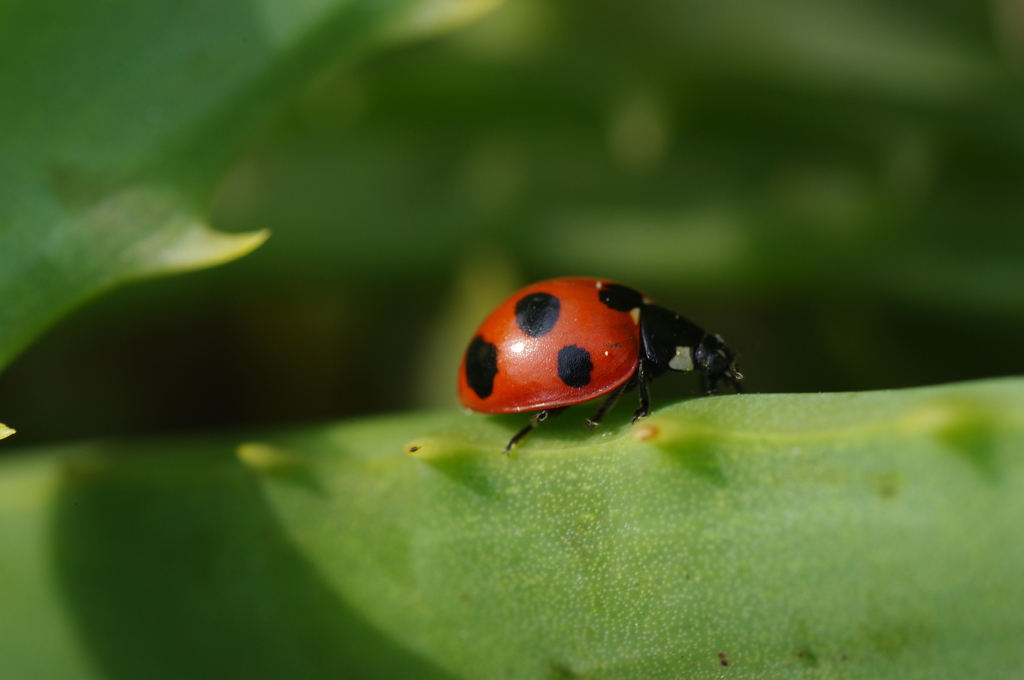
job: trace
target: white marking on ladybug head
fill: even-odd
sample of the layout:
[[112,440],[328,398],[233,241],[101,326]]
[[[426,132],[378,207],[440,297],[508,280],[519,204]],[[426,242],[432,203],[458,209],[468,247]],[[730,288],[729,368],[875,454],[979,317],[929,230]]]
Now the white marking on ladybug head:
[[635,324],[639,324],[640,322],[641,308],[637,307],[631,309],[629,313],[633,320]]
[[642,300],[644,304],[649,306],[654,304],[654,301],[646,296],[642,296]]
[[674,357],[668,363],[670,369],[678,371],[691,371],[694,367],[691,354],[691,348],[684,346],[678,346]]

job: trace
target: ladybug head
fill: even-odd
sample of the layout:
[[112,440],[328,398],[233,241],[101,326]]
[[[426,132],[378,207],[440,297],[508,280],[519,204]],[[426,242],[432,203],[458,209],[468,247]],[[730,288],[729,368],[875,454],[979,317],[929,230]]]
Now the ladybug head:
[[743,392],[739,382],[743,377],[735,367],[735,354],[726,344],[720,335],[714,334],[705,334],[700,342],[693,350],[693,356],[695,367],[707,377],[709,384],[707,394],[715,394],[718,390],[718,381],[722,380],[733,385],[737,392]]

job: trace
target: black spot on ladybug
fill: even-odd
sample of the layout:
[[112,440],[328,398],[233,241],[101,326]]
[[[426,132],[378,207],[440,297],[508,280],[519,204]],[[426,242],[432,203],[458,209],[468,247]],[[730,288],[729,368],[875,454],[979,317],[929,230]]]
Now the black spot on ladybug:
[[612,310],[627,312],[636,308],[640,308],[644,306],[643,297],[639,292],[629,287],[618,284],[605,284],[598,291],[599,300]]
[[491,395],[495,376],[498,372],[497,365],[497,359],[498,353],[495,345],[487,342],[479,335],[474,337],[466,351],[465,367],[467,383],[480,399],[485,399]]
[[515,309],[516,321],[523,332],[532,337],[539,337],[551,331],[558,319],[560,311],[560,302],[558,298],[550,294],[541,292],[528,295],[517,302]]
[[590,383],[590,374],[594,367],[588,351],[575,345],[568,345],[558,351],[558,376],[567,385],[574,388],[582,388]]

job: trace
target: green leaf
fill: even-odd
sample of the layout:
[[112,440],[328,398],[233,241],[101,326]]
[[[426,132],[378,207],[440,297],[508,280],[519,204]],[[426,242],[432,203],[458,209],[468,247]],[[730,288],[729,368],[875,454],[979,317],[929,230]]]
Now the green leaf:
[[15,433],[14,429],[8,427],[2,423],[0,423],[0,439],[5,438]]
[[20,677],[176,677],[327,677],[712,678],[727,672],[747,677],[926,678],[1011,678],[1024,663],[1024,563],[1024,378],[901,391],[701,398],[666,406],[632,427],[624,410],[604,433],[585,433],[579,408],[537,430],[509,457],[498,452],[524,416],[490,417],[452,412],[385,417],[255,438],[168,443],[96,444],[0,460],[0,589],[10,606],[0,618],[0,666]]
[[41,2],[6,2],[0,9],[0,89],[4,98],[0,113],[0,329],[0,369],[41,330],[81,302],[120,283],[147,276],[214,265],[245,254],[267,238],[265,232],[232,235],[216,234],[204,224],[204,204],[226,165],[270,118],[329,62],[467,20],[495,5],[495,0],[358,0],[146,2],[123,0],[95,3],[48,0]]

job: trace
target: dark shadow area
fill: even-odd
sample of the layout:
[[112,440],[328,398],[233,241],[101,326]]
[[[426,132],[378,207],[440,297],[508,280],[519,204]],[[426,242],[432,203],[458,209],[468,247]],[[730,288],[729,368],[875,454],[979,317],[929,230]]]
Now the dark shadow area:
[[729,483],[719,463],[716,443],[708,438],[696,436],[682,441],[677,440],[668,442],[661,446],[656,438],[654,442],[679,465],[693,474],[717,487],[724,487]]
[[226,448],[207,455],[123,455],[69,461],[53,522],[53,548],[58,577],[83,641],[106,677],[117,679],[192,678],[274,678],[449,678],[445,673],[377,631],[339,599],[288,541],[267,507],[252,474]]
[[[494,487],[487,469],[481,463],[478,450],[474,448],[466,452],[457,451],[448,456],[442,456],[422,461],[452,481],[463,486],[479,496],[495,500],[501,496],[501,492]],[[499,449],[492,455],[504,455]]]
[[994,481],[1001,476],[996,459],[997,433],[994,423],[982,413],[976,413],[967,409],[962,416],[949,426],[938,431],[938,440],[969,462],[984,479]]

